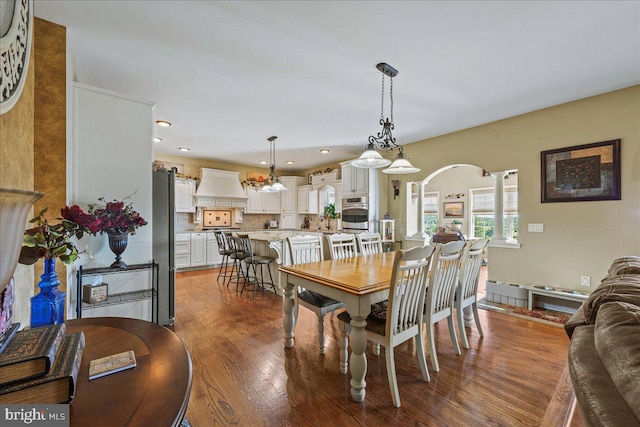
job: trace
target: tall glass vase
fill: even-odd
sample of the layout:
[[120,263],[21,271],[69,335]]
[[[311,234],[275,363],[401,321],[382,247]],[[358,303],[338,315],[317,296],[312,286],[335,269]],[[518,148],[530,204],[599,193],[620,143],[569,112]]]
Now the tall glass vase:
[[41,276],[41,280],[38,284],[40,290],[39,294],[31,298],[31,328],[48,325],[58,324],[64,322],[64,306],[66,293],[60,292],[57,287],[61,283],[55,271],[55,258],[50,259],[44,258],[44,272]]
[[112,252],[116,255],[116,259],[114,263],[109,268],[116,269],[127,269],[127,265],[121,260],[121,255],[127,247],[128,241],[129,232],[124,232],[122,233],[108,233],[109,246]]

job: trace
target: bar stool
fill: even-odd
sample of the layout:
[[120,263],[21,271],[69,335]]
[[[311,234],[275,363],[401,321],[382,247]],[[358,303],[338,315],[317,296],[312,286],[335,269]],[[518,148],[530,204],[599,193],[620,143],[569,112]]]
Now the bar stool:
[[[264,274],[263,267],[267,267],[268,274],[271,281],[267,283],[274,292],[277,293],[269,265],[273,262],[276,262],[274,257],[255,255],[252,245],[252,241],[247,234],[238,234],[235,240],[237,249],[241,250],[246,256],[243,260],[246,266],[245,281],[242,288],[241,295],[247,286],[251,286],[253,293],[253,301],[255,301],[255,295],[259,284],[262,291],[267,290],[265,287]],[[260,277],[258,281],[257,267],[260,266]],[[253,271],[253,279],[250,275],[250,267]]]
[[232,267],[228,277],[227,286],[228,287],[232,280],[235,280],[236,286],[236,293],[241,280],[247,282],[242,267],[242,260],[248,256],[242,251],[242,248],[238,245],[237,240],[232,234],[231,232],[224,232],[228,250],[230,251],[229,258],[233,260]]
[[222,231],[215,231],[214,233],[217,243],[218,251],[222,258],[221,266],[216,279],[218,280],[222,277],[224,283],[230,276],[228,269],[229,257],[232,252],[228,247],[227,241]]

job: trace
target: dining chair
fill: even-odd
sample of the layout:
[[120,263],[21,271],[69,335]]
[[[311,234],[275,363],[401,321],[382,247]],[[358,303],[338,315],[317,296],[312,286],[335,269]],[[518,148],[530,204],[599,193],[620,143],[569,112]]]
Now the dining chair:
[[383,251],[382,243],[380,234],[376,232],[366,232],[362,233],[356,234],[357,243],[361,255],[369,255],[373,254],[382,253]]
[[469,349],[469,345],[464,324],[464,316],[463,312],[464,308],[471,306],[476,326],[481,337],[483,333],[480,322],[477,304],[477,295],[480,271],[489,239],[484,238],[467,243],[462,256],[460,278],[456,293],[455,304],[462,343],[463,348]]
[[434,371],[439,373],[439,365],[435,347],[434,324],[447,317],[450,336],[457,355],[461,354],[456,334],[453,317],[455,292],[458,282],[462,253],[465,246],[465,241],[454,241],[444,244],[438,244],[429,274],[429,279],[426,298],[424,322],[427,326],[428,347]]
[[[396,407],[401,407],[395,367],[394,347],[416,337],[416,353],[423,376],[425,381],[430,381],[425,355],[425,348],[423,340],[422,327],[424,312],[424,303],[430,262],[435,251],[435,246],[424,246],[396,252],[390,281],[389,298],[386,312],[384,318],[371,314],[367,318],[367,324],[365,328],[367,339],[385,347],[385,356],[388,380],[393,402]],[[340,369],[342,373],[346,373],[348,364],[347,359],[348,337],[351,319],[347,311],[337,315],[341,322],[342,336],[340,350]]]
[[[246,269],[244,275],[245,279],[241,291],[241,295],[249,285],[252,291],[252,298],[255,302],[256,291],[260,286],[261,290],[266,290],[264,278],[264,267],[266,266],[270,281],[268,283],[277,295],[277,293],[269,265],[275,261],[275,258],[267,256],[256,255],[250,237],[246,234],[238,234],[235,240],[237,243],[237,247],[245,256],[242,260],[245,264]],[[258,265],[260,268],[260,277],[258,277]],[[253,272],[253,277],[251,277],[251,269]]]
[[329,245],[331,257],[332,260],[344,259],[353,257],[357,255],[355,235],[347,233],[335,233],[326,236]]
[[[324,316],[337,310],[345,307],[344,303],[317,293],[313,291],[299,287],[295,293],[297,301],[295,305],[294,322],[298,320],[298,307],[301,305],[315,313],[318,319],[318,341],[320,354],[325,354]],[[288,237],[286,238],[290,261],[292,265],[324,261],[322,239],[322,235],[318,234],[316,235],[303,235]]]
[[222,256],[222,260],[218,274],[216,278],[218,281],[222,277],[223,284],[229,277],[228,267],[229,261],[229,255],[233,252],[229,248],[225,237],[222,231],[215,231],[214,235],[216,239],[218,249],[218,253]]

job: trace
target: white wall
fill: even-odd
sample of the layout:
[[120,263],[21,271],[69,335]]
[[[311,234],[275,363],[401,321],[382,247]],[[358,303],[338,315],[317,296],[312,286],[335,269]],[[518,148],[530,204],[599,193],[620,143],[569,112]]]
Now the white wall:
[[[152,177],[151,170],[153,159],[153,103],[133,99],[111,92],[77,83],[73,84],[73,134],[71,154],[69,158],[68,180],[71,184],[70,203],[77,204],[86,210],[89,203],[99,203],[98,198],[103,197],[108,201],[115,199],[121,200],[132,193],[131,200],[135,209],[149,224],[138,229],[135,235],[129,237],[128,247],[121,257],[126,264],[149,263],[152,259]],[[107,235],[99,235],[82,238],[78,249],[88,246],[94,258],[82,255],[80,261],[74,264],[73,271],[81,264],[83,268],[108,267],[116,258],[109,249]],[[75,317],[75,295],[69,295],[69,318]],[[69,289],[75,289],[75,278],[73,284]]]

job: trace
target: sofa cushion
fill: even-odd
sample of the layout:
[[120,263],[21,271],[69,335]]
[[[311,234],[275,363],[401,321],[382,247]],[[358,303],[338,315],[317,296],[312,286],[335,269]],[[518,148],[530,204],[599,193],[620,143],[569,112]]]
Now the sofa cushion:
[[587,425],[607,427],[614,426],[635,426],[639,424],[639,420],[626,402],[621,396],[597,352],[594,345],[595,325],[586,325],[575,329],[569,348],[568,357],[568,364],[571,381],[578,403],[582,411],[583,417]]
[[640,362],[640,307],[632,304],[621,302],[609,302],[601,306],[595,323],[594,340],[596,350],[616,388],[624,400],[634,413],[638,420],[640,420]]
[[608,270],[608,274],[604,279],[608,278],[623,275],[636,274],[640,274],[640,257],[632,256],[628,256],[620,258],[613,261]]
[[625,302],[640,306],[640,275],[632,275],[628,276],[619,276],[606,279],[592,292],[582,306],[586,322],[592,325],[595,321],[599,309],[602,304],[616,301]]

